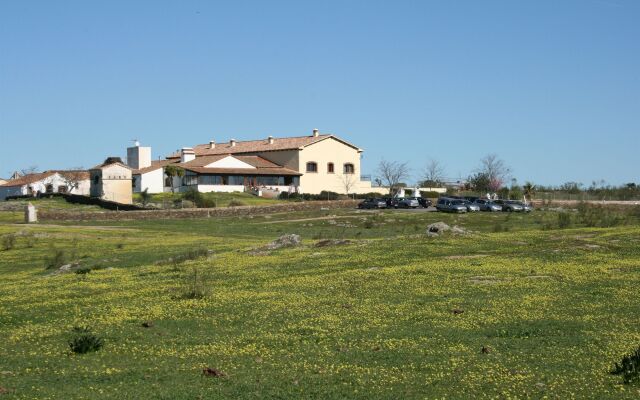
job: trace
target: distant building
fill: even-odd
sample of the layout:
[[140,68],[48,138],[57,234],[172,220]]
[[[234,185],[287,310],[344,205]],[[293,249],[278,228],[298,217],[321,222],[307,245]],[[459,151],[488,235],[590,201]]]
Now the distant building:
[[10,179],[0,184],[0,200],[4,200],[8,197],[19,196],[36,196],[40,194],[67,193],[83,195],[88,195],[90,186],[89,181],[89,175],[88,171],[71,170],[51,170],[46,172],[28,174],[24,175],[14,174],[15,179]]
[[[321,134],[315,128],[309,136],[277,138],[270,136],[263,140],[239,141],[233,139],[224,143],[211,142],[190,147],[186,147],[170,155],[165,160],[151,161],[151,148],[137,145],[127,149],[129,167],[133,168],[134,191],[139,192],[147,189],[149,193],[167,192],[175,189],[181,191],[193,188],[203,192],[220,191],[247,191],[280,193],[284,191],[316,194],[322,191],[331,191],[341,193],[366,193],[387,190],[380,188],[372,188],[370,180],[361,179],[360,161],[362,149],[331,134]],[[165,170],[171,164],[183,169],[185,173],[182,179],[168,177]]]
[[105,160],[105,162],[90,169],[90,193],[91,197],[98,197],[107,200],[125,204],[132,204],[132,169],[121,161],[119,157],[110,157]]

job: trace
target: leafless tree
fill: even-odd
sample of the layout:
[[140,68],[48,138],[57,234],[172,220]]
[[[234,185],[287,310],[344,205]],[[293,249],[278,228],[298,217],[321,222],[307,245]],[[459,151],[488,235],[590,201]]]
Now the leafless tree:
[[64,184],[67,188],[67,192],[70,193],[79,188],[82,181],[89,179],[89,175],[87,171],[83,170],[81,166],[72,170],[62,171],[59,174]]
[[343,174],[339,176],[339,177],[346,194],[347,194],[348,196],[352,189],[356,186],[357,182],[357,180],[354,174]]
[[406,180],[409,176],[409,168],[406,162],[402,163],[394,161],[387,161],[383,159],[379,164],[377,171],[384,183],[389,186],[390,194],[393,195],[397,192],[399,184],[404,180]]
[[497,191],[508,179],[511,173],[511,169],[506,164],[506,163],[495,154],[489,154],[480,160],[480,165],[476,172],[483,174],[489,179],[491,190]]
[[432,187],[441,185],[445,178],[445,170],[443,165],[439,161],[434,159],[430,159],[426,165],[424,171],[424,185]]
[[40,172],[38,166],[33,165],[23,169],[22,168],[20,172],[21,176],[29,175],[32,174]]

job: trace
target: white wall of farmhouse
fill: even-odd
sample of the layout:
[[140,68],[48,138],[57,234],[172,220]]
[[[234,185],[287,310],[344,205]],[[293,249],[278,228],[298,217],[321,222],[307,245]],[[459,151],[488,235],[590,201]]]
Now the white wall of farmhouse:
[[140,193],[146,189],[149,194],[162,193],[166,190],[164,190],[165,177],[163,168],[158,168],[158,169],[142,174],[137,174],[133,176],[134,180],[134,193]]

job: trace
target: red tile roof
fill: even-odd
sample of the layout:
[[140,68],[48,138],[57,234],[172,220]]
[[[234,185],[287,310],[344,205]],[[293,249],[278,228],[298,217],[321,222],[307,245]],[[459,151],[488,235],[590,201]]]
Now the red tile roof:
[[146,173],[151,172],[164,167],[170,164],[175,164],[179,163],[179,160],[173,159],[166,159],[164,160],[152,160],[151,162],[151,166],[139,169],[134,169],[132,172],[133,175],[145,174]]
[[[284,138],[274,138],[272,143],[270,144],[267,139],[248,141],[236,141],[234,147],[230,143],[216,143],[214,149],[210,148],[210,144],[199,144],[192,148],[197,156],[229,154],[252,153],[270,151],[297,150],[329,138],[333,138],[361,152],[361,149],[331,134],[322,134],[316,137],[314,136],[288,137]],[[178,151],[168,156],[168,158],[180,158],[180,152]]]
[[21,186],[31,184],[42,180],[50,177],[56,174],[56,173],[66,177],[72,176],[74,179],[83,180],[88,180],[90,176],[88,171],[64,170],[50,170],[39,173],[35,173],[22,176],[16,179],[9,180],[1,185],[0,186],[8,187]]

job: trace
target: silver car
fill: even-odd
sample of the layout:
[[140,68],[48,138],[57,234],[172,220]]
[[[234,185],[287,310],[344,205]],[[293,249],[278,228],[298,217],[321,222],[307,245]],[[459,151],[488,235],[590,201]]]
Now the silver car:
[[478,205],[471,202],[467,200],[459,200],[461,203],[462,204],[466,206],[468,212],[475,212],[480,211],[480,207]]
[[398,201],[398,203],[397,207],[402,208],[418,208],[420,205],[419,201],[415,198],[403,198]]
[[530,203],[526,203],[519,201],[507,201],[506,203],[515,207],[520,207],[520,209],[514,209],[514,211],[526,212],[530,212],[533,211],[533,207]]
[[502,211],[502,206],[493,202],[493,201],[486,199],[477,199],[473,202],[479,207],[480,211],[486,211],[493,212]]
[[467,213],[467,207],[461,203],[461,200],[442,197],[437,200],[436,207],[438,211],[444,212]]
[[502,211],[509,212],[522,212],[524,211],[524,207],[520,202],[511,200],[496,200],[496,203],[502,206]]

